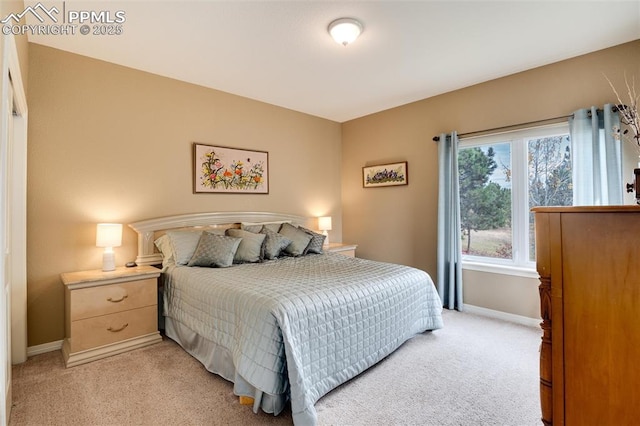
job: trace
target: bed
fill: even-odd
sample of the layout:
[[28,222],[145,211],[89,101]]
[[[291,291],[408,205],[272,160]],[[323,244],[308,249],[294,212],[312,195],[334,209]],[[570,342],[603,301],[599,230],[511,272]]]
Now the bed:
[[[230,212],[174,216],[137,222],[130,225],[138,234],[138,264],[162,264],[164,326],[166,335],[177,342],[209,370],[234,383],[234,394],[254,399],[253,409],[278,415],[290,401],[294,423],[301,425],[317,424],[314,403],[331,390],[361,373],[387,356],[416,334],[442,327],[442,305],[431,279],[424,271],[404,266],[349,257],[321,250],[323,238],[312,230],[311,219],[286,214]],[[282,247],[275,258],[274,239]],[[262,251],[257,261],[254,249],[259,246]],[[213,257],[222,263],[210,268]]]

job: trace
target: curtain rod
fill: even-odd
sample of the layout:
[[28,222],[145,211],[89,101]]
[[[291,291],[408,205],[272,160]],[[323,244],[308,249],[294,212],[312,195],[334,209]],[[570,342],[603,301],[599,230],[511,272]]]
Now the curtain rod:
[[[565,120],[573,116],[573,114],[569,115],[556,117],[540,120],[522,123],[511,125],[476,131],[459,134],[458,137],[461,138],[474,136],[478,136],[482,134],[488,133],[492,133],[500,131],[515,130],[536,125],[551,124]],[[432,140],[436,142],[440,140],[440,136],[434,136]]]

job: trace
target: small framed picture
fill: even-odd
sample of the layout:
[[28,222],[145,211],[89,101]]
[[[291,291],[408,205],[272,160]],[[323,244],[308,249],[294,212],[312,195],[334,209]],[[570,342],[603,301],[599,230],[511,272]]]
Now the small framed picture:
[[407,162],[399,162],[396,163],[368,166],[363,167],[363,188],[403,185],[408,185],[408,173]]
[[194,143],[193,169],[194,183],[194,193],[232,193],[255,194],[268,194],[269,190],[268,161],[268,152],[200,144]]

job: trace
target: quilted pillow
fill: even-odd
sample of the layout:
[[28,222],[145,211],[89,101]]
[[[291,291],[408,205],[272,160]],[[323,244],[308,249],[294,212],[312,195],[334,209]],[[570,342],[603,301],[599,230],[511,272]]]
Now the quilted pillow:
[[284,250],[286,254],[293,256],[300,256],[304,254],[305,250],[312,238],[313,237],[301,229],[300,229],[290,224],[286,223],[282,225],[279,233],[292,241]]
[[326,236],[315,232],[310,230],[303,227],[299,227],[305,232],[312,236],[312,238],[305,250],[305,254],[309,253],[313,253],[322,254],[323,252],[323,246]]
[[203,231],[167,231],[166,234],[170,239],[176,264],[181,265],[185,265],[189,262],[197,247]]
[[292,241],[283,235],[273,231],[267,227],[263,227],[260,233],[265,235],[264,250],[264,258],[270,260],[277,259],[281,253]]
[[203,232],[201,236],[195,251],[187,266],[220,267],[228,267],[232,265],[235,254],[242,239],[233,237],[206,232]]
[[239,229],[227,229],[225,235],[242,239],[234,256],[233,263],[251,263],[262,262],[264,256],[263,244],[267,235],[254,233]]

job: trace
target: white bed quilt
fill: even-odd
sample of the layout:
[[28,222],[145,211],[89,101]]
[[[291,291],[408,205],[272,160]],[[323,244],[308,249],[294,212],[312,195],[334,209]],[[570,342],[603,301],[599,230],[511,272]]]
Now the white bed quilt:
[[181,323],[205,338],[224,347],[231,353],[237,373],[250,384],[270,395],[290,394],[292,413],[295,425],[317,424],[314,403],[324,395],[381,360],[415,334],[442,327],[442,305],[429,274],[415,268],[348,257],[333,252],[254,264],[237,265],[227,268],[171,267],[165,273],[165,315]]

